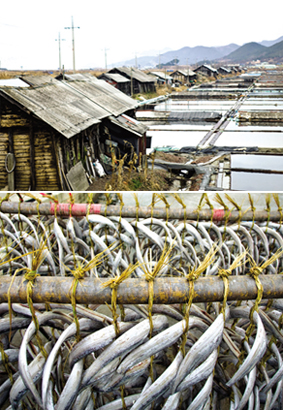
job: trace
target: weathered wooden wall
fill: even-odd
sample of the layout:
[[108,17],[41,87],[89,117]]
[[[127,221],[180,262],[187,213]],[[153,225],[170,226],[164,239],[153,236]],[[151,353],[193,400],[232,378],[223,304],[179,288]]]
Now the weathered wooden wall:
[[16,160],[15,175],[15,190],[60,190],[61,188],[57,172],[56,160],[52,137],[52,131],[44,124],[40,121],[25,113],[16,106],[9,103],[1,98],[0,121],[0,189],[7,187],[8,179],[8,175],[5,166],[5,160],[8,152],[13,152]]
[[30,151],[29,136],[25,127],[24,127],[22,131],[16,131],[12,134],[14,150],[15,160],[16,158],[15,179],[15,190],[29,190],[31,186],[31,180],[30,157]]
[[6,132],[1,132],[1,129],[0,132],[0,189],[3,189],[8,183],[8,175],[5,168],[5,159],[8,151],[9,141],[9,134]]
[[36,190],[44,190],[48,189],[53,190],[60,190],[59,182],[57,173],[56,160],[54,149],[52,141],[52,133],[42,130],[37,130],[39,131],[35,131],[34,138],[34,144],[35,168]]

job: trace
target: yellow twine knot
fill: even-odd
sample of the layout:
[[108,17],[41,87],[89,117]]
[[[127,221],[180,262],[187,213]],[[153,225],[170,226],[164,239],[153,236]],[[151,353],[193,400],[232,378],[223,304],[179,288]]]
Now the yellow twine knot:
[[79,280],[80,280],[84,279],[85,275],[84,274],[84,270],[79,268],[80,269],[78,269],[72,273],[74,277],[74,279]]
[[253,266],[250,270],[249,275],[253,277],[253,278],[258,277],[261,273],[262,275],[263,269],[263,268],[259,266]]
[[155,277],[153,273],[152,275],[149,271],[146,275],[146,280],[147,282],[154,281]]
[[232,274],[232,270],[230,269],[220,269],[218,275],[222,278],[227,278]]
[[[37,278],[35,277],[41,276],[35,271],[30,270],[26,272],[24,276],[24,279],[30,282],[32,282]],[[33,284],[32,285],[33,287]]]
[[197,272],[195,271],[197,270],[193,270],[189,272],[185,277],[188,281],[195,281],[197,280],[199,276]]

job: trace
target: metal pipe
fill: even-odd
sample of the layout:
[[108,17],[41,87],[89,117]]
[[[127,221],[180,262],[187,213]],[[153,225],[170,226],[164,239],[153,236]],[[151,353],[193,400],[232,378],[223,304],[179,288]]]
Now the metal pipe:
[[[120,206],[111,205],[107,206],[102,204],[77,204],[71,205],[67,203],[53,204],[55,203],[46,203],[38,204],[34,202],[25,202],[19,203],[3,201],[0,207],[0,211],[6,213],[21,213],[25,215],[54,215],[57,208],[57,216],[67,217],[70,213],[74,216],[80,217],[89,214],[98,214],[110,216],[120,216],[127,218],[134,218],[138,215],[141,218],[148,218],[152,216],[158,218],[167,219],[167,211],[169,219],[178,219],[182,220],[186,217],[187,220],[203,220],[216,222],[225,220],[227,216],[223,209],[215,209],[212,211],[209,209],[199,211],[187,209],[185,213],[183,208],[175,208],[171,207],[167,210],[166,208],[148,207],[123,206],[122,211]],[[267,221],[280,221],[282,216],[279,211],[248,211],[242,216],[237,210],[229,211],[228,222],[237,222],[241,217],[241,220],[250,221],[254,220],[258,222]]]
[[[37,277],[32,288],[32,298],[35,303],[51,302],[56,303],[70,303],[71,297],[71,290],[74,278],[70,277]],[[153,283],[154,295],[154,304],[163,304],[184,303],[188,301],[189,295],[189,282],[184,278],[156,278]],[[111,303],[111,289],[102,286],[108,279],[86,278],[78,282],[76,293],[76,302],[82,304],[98,304]],[[119,285],[117,295],[117,303],[126,304],[148,304],[148,282],[143,279],[127,279]],[[200,277],[194,284],[195,294],[193,300],[195,303],[200,302],[206,302],[223,301],[224,285],[222,279],[216,276]],[[21,277],[2,276],[0,283],[0,303],[7,302],[9,289],[11,284],[10,295],[12,303],[25,303],[27,300],[27,282]],[[255,281],[247,275],[243,276],[233,276],[229,277],[229,287],[228,300],[244,300],[255,299],[257,295],[257,287]],[[268,299],[283,298],[283,275],[277,275],[260,275],[259,278],[263,286],[263,298]]]

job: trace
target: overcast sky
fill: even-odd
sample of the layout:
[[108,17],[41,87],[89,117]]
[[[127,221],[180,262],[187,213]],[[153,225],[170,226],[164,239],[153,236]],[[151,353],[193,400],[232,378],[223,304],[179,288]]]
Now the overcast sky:
[[206,0],[196,1],[180,0],[176,3],[171,1],[149,0],[136,1],[132,0],[82,0],[78,1],[52,0],[47,1],[37,0],[11,0],[1,5],[0,22],[0,62],[2,68],[13,69],[57,69],[59,65],[58,33],[61,33],[61,52],[62,62],[67,70],[73,68],[71,30],[63,28],[71,26],[71,19],[73,15],[75,29],[75,56],[77,69],[84,68],[105,67],[105,49],[107,49],[107,64],[120,62],[143,55],[154,55],[167,49],[176,50],[186,46],[193,47],[198,45],[209,46],[219,46],[234,43],[241,45],[250,41],[274,40],[283,35],[282,19],[283,5],[282,0],[270,0],[266,2],[251,0],[239,0],[232,2],[225,0]]

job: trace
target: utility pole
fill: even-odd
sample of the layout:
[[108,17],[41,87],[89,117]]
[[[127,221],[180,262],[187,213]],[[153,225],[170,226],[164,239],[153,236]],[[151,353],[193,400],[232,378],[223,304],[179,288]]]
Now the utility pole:
[[[104,49],[105,64],[105,68],[107,71],[107,51],[109,51],[109,49],[105,48]],[[103,49],[102,50],[103,52]]]
[[58,34],[58,39],[55,39],[55,41],[58,41],[59,47],[59,69],[61,72],[61,41],[65,41],[65,39],[61,39],[60,36],[60,31]]
[[133,70],[131,66],[131,98],[133,95],[133,72],[132,74]]
[[73,71],[75,74],[75,46],[74,33],[74,29],[80,29],[80,27],[74,27],[73,19],[73,15],[72,18],[72,26],[70,27],[65,27],[65,29],[71,29],[72,31],[72,44],[73,60]]

